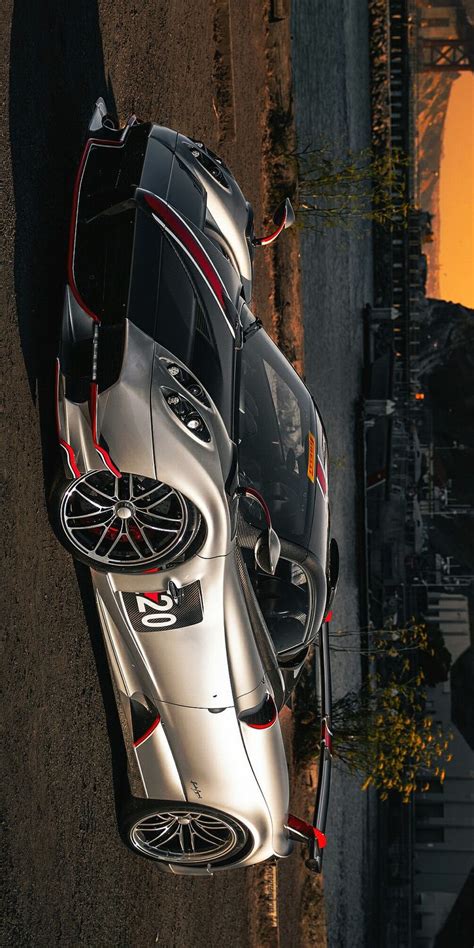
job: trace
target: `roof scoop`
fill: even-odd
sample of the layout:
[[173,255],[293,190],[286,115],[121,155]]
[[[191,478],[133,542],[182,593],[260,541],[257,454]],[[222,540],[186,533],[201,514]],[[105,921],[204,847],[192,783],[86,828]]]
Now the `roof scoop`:
[[255,246],[267,246],[271,244],[276,240],[283,230],[292,226],[295,222],[295,214],[290,199],[286,198],[277,208],[273,216],[273,220],[277,229],[267,236],[259,238],[254,238],[253,242]]

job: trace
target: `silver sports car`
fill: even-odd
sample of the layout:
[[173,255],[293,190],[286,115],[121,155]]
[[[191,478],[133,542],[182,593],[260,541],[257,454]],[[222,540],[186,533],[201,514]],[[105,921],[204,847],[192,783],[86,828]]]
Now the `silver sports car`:
[[[321,866],[331,756],[330,689],[325,621],[337,583],[338,557],[336,541],[329,541],[328,456],[325,430],[311,394],[250,311],[254,248],[270,243],[295,219],[288,199],[276,212],[274,232],[256,239],[251,208],[224,162],[200,142],[134,117],[117,130],[102,99],[97,100],[74,186],[64,310],[56,377],[57,432],[64,464],[52,491],[49,514],[58,539],[73,556],[89,566],[130,758],[138,772],[142,792],[126,802],[120,831],[130,847],[172,874],[204,874],[289,855],[295,839],[309,844],[309,867]],[[313,825],[289,814],[289,781],[278,713],[289,699],[313,642],[320,644],[323,717],[321,735],[320,781]]]

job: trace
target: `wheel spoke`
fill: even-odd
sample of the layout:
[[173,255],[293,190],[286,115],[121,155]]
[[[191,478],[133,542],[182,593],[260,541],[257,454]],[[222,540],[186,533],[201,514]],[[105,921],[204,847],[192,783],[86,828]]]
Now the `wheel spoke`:
[[155,552],[144,532],[141,527],[140,523],[136,515],[133,519],[134,524],[138,530],[143,540],[146,544],[150,550],[152,554]]
[[[161,489],[165,486],[162,482],[157,482],[153,487],[142,493],[136,494],[138,495],[133,495],[133,499],[137,500],[141,500],[149,496],[157,491]],[[171,489],[170,493],[174,492]]]
[[138,513],[136,511],[134,519],[137,523],[137,524],[152,530],[165,533],[172,533],[176,534],[180,532],[180,527],[174,528],[169,528],[157,526],[152,525],[145,522],[138,517]]
[[[87,484],[87,488],[97,494],[106,499],[109,503],[109,505],[114,503],[114,502],[118,497],[117,491],[113,494],[109,494],[101,490],[94,485]],[[92,503],[96,503],[93,499],[81,489],[82,485],[76,489],[77,494],[78,493],[87,500],[88,500]]]
[[181,524],[182,519],[178,517],[172,517],[165,515],[153,513],[141,508],[137,508],[142,515],[158,520],[164,520],[176,523]]
[[142,554],[139,548],[136,544],[130,532],[127,519],[124,522],[126,535],[130,544],[140,558]]
[[[165,501],[166,499],[174,494],[174,490],[170,490],[169,492],[159,499],[151,504],[145,507],[139,508],[147,512]],[[142,497],[136,499],[138,501],[142,499]]]
[[112,544],[108,549],[107,556],[109,557],[121,538],[124,532],[124,521],[120,521],[120,526],[119,526],[117,535]]
[[[101,510],[104,509],[104,505],[101,504],[91,498],[78,487],[77,486],[75,493],[92,506],[96,507]],[[109,502],[108,506],[110,506],[111,497],[107,497]]]
[[110,521],[106,524],[97,544],[96,544],[94,548],[94,552],[99,548],[102,542],[105,538],[108,531],[111,523],[114,518],[112,517]]
[[178,823],[176,822],[175,826],[168,826],[163,833],[160,834],[152,840],[148,841],[149,845],[153,846],[155,842],[159,840],[160,847],[164,844],[169,843],[174,837],[178,835],[180,827]]
[[195,823],[195,831],[196,835],[205,841],[215,843],[222,844],[223,841],[222,838],[215,836],[208,831],[204,826],[203,828],[197,820]]
[[92,511],[88,513],[82,514],[71,514],[66,516],[66,519],[68,522],[73,520],[78,521],[90,520],[91,518],[95,518],[109,515],[111,514],[107,512],[113,511],[113,507],[102,507],[100,511],[96,512]]

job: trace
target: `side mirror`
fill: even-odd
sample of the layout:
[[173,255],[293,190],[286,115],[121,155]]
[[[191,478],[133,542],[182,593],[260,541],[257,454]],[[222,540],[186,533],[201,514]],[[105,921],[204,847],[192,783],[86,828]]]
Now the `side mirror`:
[[273,216],[273,220],[277,227],[283,226],[283,229],[286,229],[293,225],[295,221],[295,214],[290,199],[286,198],[277,208]]
[[277,534],[273,528],[270,527],[259,536],[254,550],[255,560],[260,569],[265,572],[274,575],[280,557],[281,549],[281,545]]
[[265,237],[259,238],[254,238],[253,243],[257,246],[267,246],[274,242],[283,230],[293,225],[295,221],[295,214],[290,199],[286,198],[278,207],[275,212],[273,218],[277,228],[273,233]]

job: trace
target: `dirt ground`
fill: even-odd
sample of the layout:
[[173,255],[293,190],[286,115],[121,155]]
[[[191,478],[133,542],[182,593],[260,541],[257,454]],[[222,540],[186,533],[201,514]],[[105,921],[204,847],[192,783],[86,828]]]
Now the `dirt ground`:
[[[2,377],[0,491],[3,515],[2,617],[4,634],[2,819],[3,913],[2,946],[59,946],[195,948],[244,948],[256,939],[255,892],[261,881],[258,869],[193,880],[161,876],[154,865],[127,851],[117,833],[116,810],[125,771],[125,755],[87,570],[74,564],[55,541],[47,520],[45,500],[57,456],[53,419],[52,374],[65,277],[65,257],[73,177],[92,105],[99,94],[122,121],[132,112],[203,139],[226,158],[255,210],[257,231],[268,225],[269,112],[276,89],[272,61],[289,44],[289,21],[271,22],[269,0],[164,0],[6,0],[2,8],[2,119],[0,149],[2,183],[1,373]],[[294,281],[283,290],[275,286],[275,254],[257,258],[255,310],[279,336],[274,304],[297,311],[297,239],[292,236],[286,259],[295,267]],[[302,885],[292,875],[293,858],[285,870],[285,894],[292,894],[292,910],[280,912],[280,944],[286,948],[302,944],[295,924]],[[302,359],[301,339],[290,338],[296,360]],[[283,95],[288,95],[290,72],[286,60]]]

